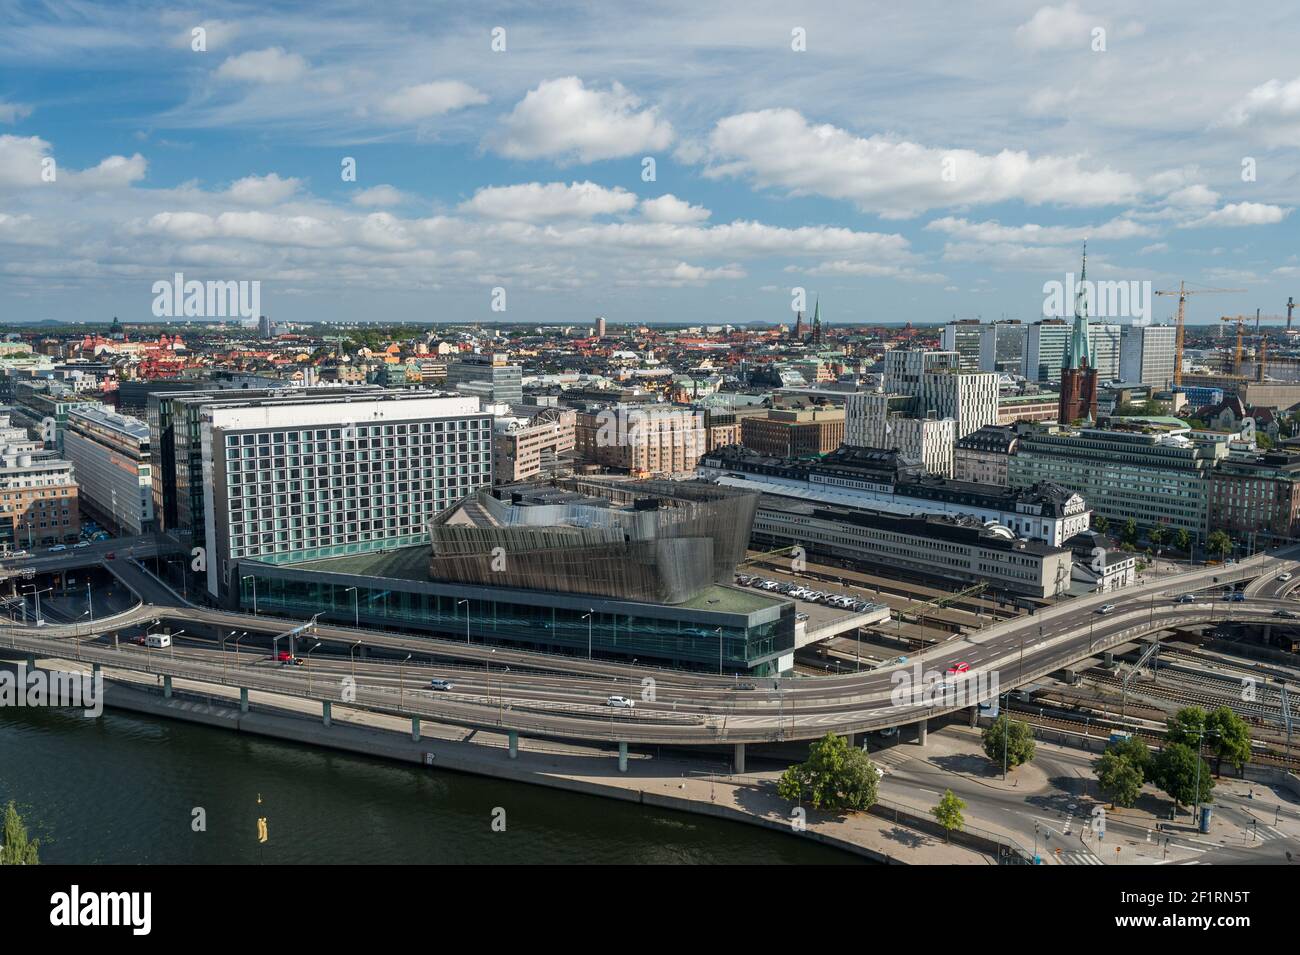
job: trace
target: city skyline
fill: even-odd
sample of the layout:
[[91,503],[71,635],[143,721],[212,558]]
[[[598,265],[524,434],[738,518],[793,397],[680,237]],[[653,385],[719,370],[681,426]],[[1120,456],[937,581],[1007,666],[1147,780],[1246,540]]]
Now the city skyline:
[[[793,288],[822,298],[827,325],[1042,318],[1043,286],[1074,266],[1081,241],[1091,239],[1091,269],[1099,280],[1241,287],[1247,291],[1189,305],[1188,324],[1210,324],[1219,313],[1280,313],[1300,267],[1294,248],[1300,77],[1277,37],[1294,31],[1296,15],[1273,11],[1242,19],[1204,7],[1197,28],[1253,55],[1231,59],[1191,44],[1185,9],[1156,4],[1134,17],[1109,4],[1011,3],[946,19],[949,31],[926,31],[933,9],[845,19],[831,4],[796,13],[763,4],[741,16],[671,7],[613,12],[569,6],[543,11],[495,5],[470,13],[398,4],[380,15],[328,4],[309,17],[284,4],[258,12],[222,3],[189,15],[142,2],[108,9],[0,7],[9,44],[1,54],[10,80],[0,101],[0,240],[6,256],[0,306],[11,322],[151,320],[152,285],[180,271],[201,281],[261,282],[262,310],[277,321],[425,321],[507,323],[707,324],[790,321]],[[1173,300],[1157,299],[1154,321],[1172,318]]]

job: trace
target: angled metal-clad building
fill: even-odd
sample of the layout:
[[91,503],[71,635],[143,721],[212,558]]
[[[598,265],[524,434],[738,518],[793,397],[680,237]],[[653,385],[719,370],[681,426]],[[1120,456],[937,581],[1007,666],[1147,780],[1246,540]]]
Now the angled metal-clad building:
[[685,603],[709,585],[730,583],[744,552],[759,496],[734,489],[653,481],[612,483],[577,479],[482,490],[439,515],[429,526],[431,580],[639,600],[673,605]]

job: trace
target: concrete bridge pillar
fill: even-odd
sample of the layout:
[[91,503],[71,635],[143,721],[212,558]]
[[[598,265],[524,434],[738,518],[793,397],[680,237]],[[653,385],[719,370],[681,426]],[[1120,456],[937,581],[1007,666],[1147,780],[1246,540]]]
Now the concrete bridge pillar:
[[745,773],[746,743],[736,743],[734,749],[734,772],[740,774]]
[[26,659],[26,666],[28,670],[34,670],[36,667],[36,659],[34,653],[28,653]]
[[92,665],[92,676],[97,675],[101,672],[101,664],[95,661]]
[[510,759],[517,759],[518,753],[518,732],[511,729],[508,733],[508,753]]
[[168,699],[172,697],[172,676],[164,674],[163,677],[163,689],[164,697]]
[[240,709],[241,713],[249,713],[249,698],[248,689],[241,687],[240,690]]
[[618,761],[619,771],[623,773],[627,773],[628,749],[628,745],[625,741],[618,744]]
[[421,723],[419,717],[412,717],[411,728],[411,737],[413,741],[419,741],[421,737]]
[[331,724],[331,702],[327,700],[328,701],[322,701],[322,722],[325,727],[329,727]]
[[969,707],[969,726],[973,728],[978,727],[978,718],[979,706]]
[[1105,651],[1103,654],[1103,667],[1109,668],[1114,666],[1114,655],[1112,651]]
[[927,744],[928,724],[928,720],[922,719],[917,725],[917,744],[923,747]]

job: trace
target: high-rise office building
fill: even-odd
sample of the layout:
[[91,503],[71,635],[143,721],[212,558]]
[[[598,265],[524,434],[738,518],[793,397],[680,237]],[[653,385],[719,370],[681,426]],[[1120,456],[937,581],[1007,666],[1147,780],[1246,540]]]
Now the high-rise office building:
[[508,355],[500,353],[484,354],[469,353],[461,355],[448,365],[446,382],[447,387],[462,394],[480,397],[487,403],[519,404],[523,402],[521,366],[509,364]]
[[1173,382],[1176,362],[1176,327],[1169,325],[1156,325],[1138,326],[1124,327],[1121,348],[1121,365],[1120,378],[1127,383],[1144,383],[1158,389],[1168,389]]
[[482,412],[477,398],[412,392],[384,393],[214,404],[202,407],[201,441],[205,485],[204,518],[209,592],[224,598],[237,586],[241,561],[301,562],[417,544],[427,539],[425,523],[453,503],[492,483],[492,415]]
[[114,413],[106,406],[75,408],[69,414],[65,439],[65,457],[74,464],[83,508],[90,511],[120,534],[137,535],[154,530],[154,513],[148,424],[140,420]]
[[951,322],[943,327],[940,343],[941,350],[955,352],[958,356],[958,367],[968,370],[984,370],[981,361],[981,355],[984,329],[989,327],[976,320],[964,320]]
[[[1027,326],[1025,369],[1025,378],[1042,383],[1056,383],[1060,381],[1060,371],[1064,367],[1073,327],[1063,319],[1046,319]],[[1090,324],[1088,330],[1089,348],[1100,382],[1120,380],[1121,326],[1113,324]]]

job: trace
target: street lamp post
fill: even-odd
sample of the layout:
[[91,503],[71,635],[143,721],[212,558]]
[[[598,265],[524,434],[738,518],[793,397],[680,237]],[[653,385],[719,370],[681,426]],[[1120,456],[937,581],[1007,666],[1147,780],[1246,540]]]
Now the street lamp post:
[[307,670],[308,682],[308,695],[310,696],[312,689],[312,676],[310,668],[310,657],[314,650],[320,647],[323,643],[317,642],[314,646],[307,651],[305,665]]
[[466,607],[465,616],[466,614],[466,630],[467,646],[471,644],[470,631],[470,622],[469,599],[457,600],[457,606],[464,604]]
[[404,665],[412,659],[412,654],[408,654],[406,658],[399,664],[399,707],[404,705]]
[[582,617],[588,621],[588,634],[589,638],[588,643],[588,657],[590,661],[592,658],[592,618],[594,614],[594,608]]
[[235,644],[236,667],[239,668],[239,656],[240,642],[249,635],[249,631],[244,631],[239,638],[236,639]]
[[718,626],[717,631],[719,638],[719,675],[723,675],[723,628]]
[[354,586],[346,588],[345,592],[350,591],[354,594],[354,626],[359,630],[359,595],[358,588]]
[[356,643],[351,646],[349,650],[351,673],[354,682],[355,684],[355,650],[361,646],[362,644],[359,639]]
[[256,577],[253,575],[245,575],[240,578],[242,583],[243,580],[252,580],[253,613],[256,617],[258,615],[256,583]]

